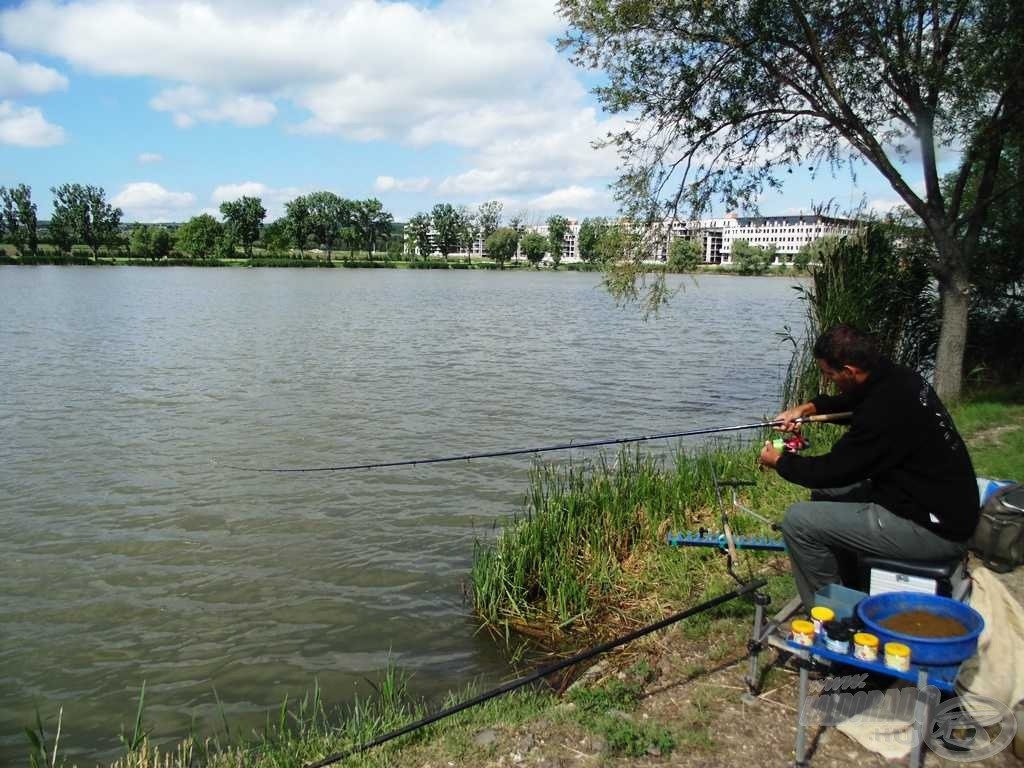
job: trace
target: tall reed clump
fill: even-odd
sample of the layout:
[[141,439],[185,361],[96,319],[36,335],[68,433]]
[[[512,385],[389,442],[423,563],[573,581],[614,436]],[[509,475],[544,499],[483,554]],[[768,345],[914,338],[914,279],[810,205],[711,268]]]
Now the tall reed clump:
[[699,460],[680,450],[673,467],[666,471],[663,460],[626,448],[612,461],[602,454],[592,465],[535,465],[531,472],[525,515],[516,518],[492,543],[477,543],[471,576],[477,614],[487,623],[511,625],[520,629],[531,624],[562,625],[594,619],[613,591],[619,588],[629,561],[646,548],[663,545],[658,529],[667,521],[674,527],[683,527],[701,510],[715,506],[711,464],[722,478],[734,472],[737,453],[711,450],[702,452]]
[[882,352],[895,361],[920,369],[928,368],[933,360],[937,325],[935,288],[923,263],[920,238],[897,232],[888,225],[869,223],[848,236],[825,238],[816,244],[817,264],[810,267],[811,287],[795,286],[806,309],[805,334],[796,338],[789,329],[784,335],[794,346],[783,395],[788,404],[803,402],[821,391],[822,382],[812,356],[813,344],[821,332],[839,323],[849,324],[874,335]]

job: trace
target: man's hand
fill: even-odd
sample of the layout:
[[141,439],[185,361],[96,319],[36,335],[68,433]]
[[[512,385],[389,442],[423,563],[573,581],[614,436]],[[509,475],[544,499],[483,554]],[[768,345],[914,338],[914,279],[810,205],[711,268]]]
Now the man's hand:
[[816,413],[816,409],[813,403],[808,402],[785,410],[778,414],[772,421],[783,422],[774,427],[777,431],[786,432],[791,432],[796,431],[799,427],[797,420]]
[[772,441],[766,441],[759,457],[761,465],[774,469],[778,461],[782,454],[773,447]]

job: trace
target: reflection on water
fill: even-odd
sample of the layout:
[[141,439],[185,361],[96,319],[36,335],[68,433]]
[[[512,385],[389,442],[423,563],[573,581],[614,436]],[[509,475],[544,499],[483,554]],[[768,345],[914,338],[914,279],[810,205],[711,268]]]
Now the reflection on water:
[[25,758],[23,726],[64,707],[65,743],[74,754],[100,759],[116,749],[119,724],[132,719],[139,686],[147,682],[147,721],[157,737],[212,728],[218,718],[214,687],[233,723],[257,725],[266,709],[319,683],[328,701],[348,700],[364,675],[373,678],[389,657],[414,674],[414,690],[426,694],[504,674],[497,651],[475,629],[462,593],[475,541],[521,508],[529,457],[377,471],[304,474],[250,474],[225,469],[214,461],[267,466],[303,466],[416,458],[741,423],[774,413],[788,352],[775,335],[786,323],[801,324],[791,279],[709,277],[690,282],[662,316],[645,323],[636,309],[617,310],[593,274],[539,273],[4,267],[0,270],[0,370],[4,371],[0,400],[0,523],[0,763]]

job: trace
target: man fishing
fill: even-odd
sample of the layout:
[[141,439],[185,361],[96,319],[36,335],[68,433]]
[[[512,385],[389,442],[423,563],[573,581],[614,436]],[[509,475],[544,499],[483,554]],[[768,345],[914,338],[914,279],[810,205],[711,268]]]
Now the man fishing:
[[931,386],[915,372],[880,355],[871,337],[847,325],[837,325],[820,335],[812,351],[822,375],[836,386],[838,395],[821,395],[777,415],[781,431],[795,431],[797,418],[852,410],[849,429],[828,453],[817,457],[777,451],[769,440],[760,453],[760,464],[773,468],[786,480],[812,489],[811,501],[790,505],[781,526],[799,593],[805,607],[812,607],[815,593],[823,586],[840,581],[840,563],[845,556],[858,553],[910,560],[950,560],[962,556],[979,518],[978,492],[974,471],[965,446],[948,413]]

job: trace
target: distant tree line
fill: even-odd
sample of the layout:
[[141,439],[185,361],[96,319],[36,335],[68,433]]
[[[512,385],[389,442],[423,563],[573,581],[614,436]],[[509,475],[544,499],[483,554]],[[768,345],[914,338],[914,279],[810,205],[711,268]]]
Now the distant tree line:
[[394,218],[378,199],[350,200],[324,190],[303,195],[285,203],[286,216],[265,225],[266,211],[260,197],[245,196],[220,204],[222,223],[209,214],[198,215],[179,225],[126,225],[122,221],[124,211],[108,202],[103,187],[70,183],[52,188],[53,211],[49,222],[39,223],[30,187],[22,184],[10,188],[0,187],[0,242],[11,245],[20,258],[38,258],[41,244],[50,246],[61,256],[71,256],[75,246],[86,246],[94,260],[100,257],[100,249],[137,259],[163,260],[175,254],[201,260],[237,258],[239,248],[247,258],[252,258],[255,245],[261,244],[270,256],[288,256],[296,250],[301,257],[309,249],[325,250],[328,261],[337,249],[363,250],[372,255],[396,237]]

